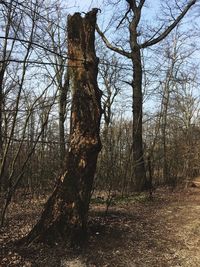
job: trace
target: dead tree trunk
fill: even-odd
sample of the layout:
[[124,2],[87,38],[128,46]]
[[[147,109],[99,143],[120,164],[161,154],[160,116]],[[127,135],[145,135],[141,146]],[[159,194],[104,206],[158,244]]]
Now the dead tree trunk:
[[83,19],[78,12],[68,18],[68,36],[69,74],[72,90],[71,128],[68,154],[67,159],[66,172],[61,176],[53,193],[47,202],[40,220],[24,240],[25,243],[31,243],[35,241],[44,241],[52,243],[59,239],[64,239],[68,242],[74,244],[80,244],[84,239],[87,227],[87,222],[89,205],[91,192],[98,154],[101,148],[101,144],[99,134],[101,111],[101,93],[97,84],[98,60],[95,54],[94,39],[95,41],[95,29],[97,9],[94,9],[87,13]]

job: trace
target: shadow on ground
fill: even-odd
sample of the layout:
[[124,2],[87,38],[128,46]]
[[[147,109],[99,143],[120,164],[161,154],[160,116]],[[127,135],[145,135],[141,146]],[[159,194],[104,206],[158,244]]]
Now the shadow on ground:
[[[90,267],[94,266],[99,267],[108,266],[115,267],[132,267],[136,266],[141,267],[145,266],[158,267],[174,267],[172,266],[193,267],[200,266],[200,193],[196,188],[182,192],[173,192],[161,190],[156,193],[153,201],[135,202],[132,201],[118,204],[110,208],[109,212],[106,217],[104,212],[105,206],[93,204],[90,216],[89,227],[89,233],[90,237],[87,246],[81,250],[76,250],[69,249],[63,244],[56,244],[53,248],[43,244],[35,244],[28,247],[20,247],[13,244],[14,241],[23,236],[28,232],[37,219],[42,205],[44,201],[39,202],[35,201],[32,209],[27,199],[27,207],[23,202],[23,210],[18,206],[18,214],[16,214],[16,205],[12,206],[10,211],[9,224],[1,230],[0,245],[1,245],[0,258],[0,266],[5,267],[11,266],[56,267],[62,266],[81,267]],[[24,213],[25,206],[27,211]]]

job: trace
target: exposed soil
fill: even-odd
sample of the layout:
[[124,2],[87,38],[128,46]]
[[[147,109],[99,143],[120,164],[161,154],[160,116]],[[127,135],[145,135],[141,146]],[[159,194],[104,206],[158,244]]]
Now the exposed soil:
[[20,196],[21,201],[17,200],[11,204],[8,215],[6,219],[6,225],[0,231],[0,266],[5,267],[12,266],[27,267],[31,266],[36,267],[65,267],[69,266],[74,267],[101,267],[105,266],[122,267],[142,267],[146,266],[155,267],[176,267],[180,266],[185,267],[196,267],[200,265],[200,190],[196,188],[172,192],[167,189],[161,189],[157,190],[151,202],[144,194],[123,199],[115,200],[116,204],[110,207],[108,214],[105,217],[105,205],[92,203],[89,227],[90,237],[87,247],[81,250],[74,251],[68,248],[63,244],[57,244],[53,247],[42,244],[33,244],[28,247],[20,247],[14,244],[15,241],[26,234],[32,227],[39,217],[42,207],[46,200],[46,197],[32,198],[29,195],[24,198]]

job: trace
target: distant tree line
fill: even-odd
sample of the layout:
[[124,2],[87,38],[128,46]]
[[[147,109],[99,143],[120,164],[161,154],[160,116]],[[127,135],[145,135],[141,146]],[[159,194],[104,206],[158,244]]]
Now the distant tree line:
[[[124,1],[123,9],[116,1],[110,3],[120,16],[112,18],[108,34],[115,28],[119,31],[118,35],[112,33],[110,42],[106,39],[107,33],[97,25],[98,34],[96,48],[99,59],[99,87],[102,91],[102,117],[100,129],[102,148],[98,159],[94,185],[94,189],[101,190],[116,191],[124,195],[137,190],[147,189],[151,181],[151,186],[166,185],[175,186],[200,175],[200,153],[199,84],[199,68],[196,58],[198,33],[191,30],[189,23],[183,27],[181,21],[194,6],[196,1],[181,1],[180,5],[175,1],[169,5],[163,2],[164,17],[157,24],[150,25],[142,19],[142,11],[148,12],[148,1]],[[69,79],[70,59],[67,49],[66,18],[69,9],[58,1],[33,0],[29,1],[7,0],[0,3],[2,12],[0,13],[1,29],[0,38],[1,42],[0,57],[0,188],[3,201],[2,209],[4,214],[17,188],[33,194],[46,189],[51,190],[56,183],[56,178],[63,173],[66,161],[66,153],[69,145],[71,101],[73,93],[72,83]],[[84,63],[81,58],[76,58],[76,68],[80,69],[83,63],[87,68],[87,59]],[[118,13],[121,7],[123,12]]]

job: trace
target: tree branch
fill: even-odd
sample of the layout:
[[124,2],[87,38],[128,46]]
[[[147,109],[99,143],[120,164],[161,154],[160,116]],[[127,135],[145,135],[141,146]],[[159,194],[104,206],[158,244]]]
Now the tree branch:
[[133,12],[138,9],[139,10],[141,10],[145,2],[145,0],[140,0],[138,7],[136,4],[136,1],[134,0],[135,1],[131,0],[126,0],[128,3],[130,7]]
[[106,46],[113,51],[118,53],[119,54],[120,54],[128,58],[131,58],[132,56],[132,54],[131,53],[119,48],[112,45],[105,36],[103,32],[99,29],[98,25],[96,23],[96,29],[98,33],[101,37]]
[[0,39],[4,39],[9,40],[18,41],[22,43],[25,43],[32,46],[37,46],[39,48],[44,49],[44,50],[56,55],[56,56],[61,57],[63,57],[63,55],[61,55],[55,51],[52,50],[38,43],[32,41],[19,38],[15,36],[16,37],[10,37],[12,36],[7,37],[3,36],[0,36]]
[[140,0],[140,2],[138,8],[141,10],[145,2],[145,0]]
[[120,21],[117,27],[116,26],[117,30],[123,22],[127,17],[128,14],[131,10],[130,6],[129,8],[123,17]]
[[149,40],[140,45],[140,48],[145,48],[156,44],[163,40],[177,25],[185,15],[191,7],[195,4],[197,0],[191,0],[186,6],[182,12],[170,26],[162,33],[156,38],[151,40],[151,41]]
[[135,0],[134,1],[132,0],[126,0],[128,3],[132,11],[133,11],[137,8]]

